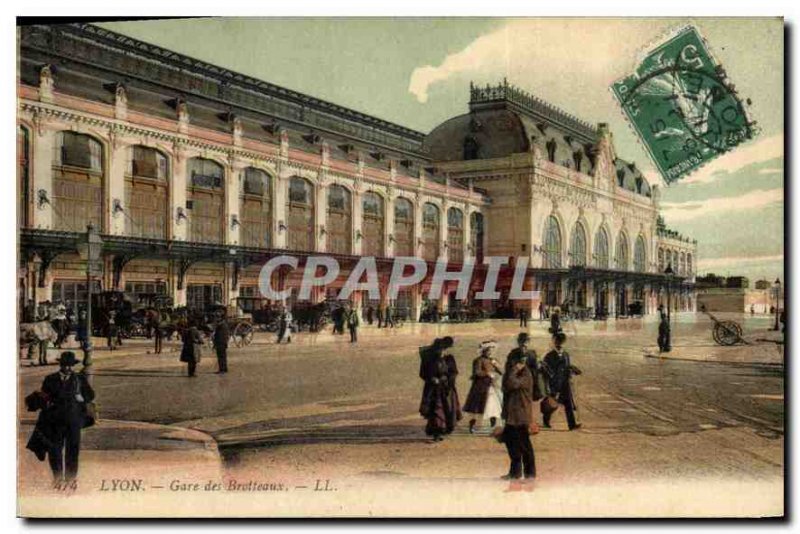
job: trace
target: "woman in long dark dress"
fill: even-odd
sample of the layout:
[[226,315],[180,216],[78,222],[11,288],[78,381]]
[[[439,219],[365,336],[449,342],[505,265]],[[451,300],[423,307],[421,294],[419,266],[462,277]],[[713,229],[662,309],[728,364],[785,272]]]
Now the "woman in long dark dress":
[[453,340],[450,336],[436,339],[432,345],[420,349],[421,362],[420,371],[420,378],[425,381],[420,407],[420,414],[427,419],[426,434],[432,437],[434,441],[442,441],[444,435],[452,432],[458,420],[462,418],[461,410],[456,387],[457,367],[454,357],[449,354],[444,354],[444,350],[453,346]]
[[183,343],[180,357],[180,361],[188,364],[188,377],[195,377],[197,364],[201,361],[201,348],[203,341],[200,332],[196,327],[192,326],[183,331],[182,336]]

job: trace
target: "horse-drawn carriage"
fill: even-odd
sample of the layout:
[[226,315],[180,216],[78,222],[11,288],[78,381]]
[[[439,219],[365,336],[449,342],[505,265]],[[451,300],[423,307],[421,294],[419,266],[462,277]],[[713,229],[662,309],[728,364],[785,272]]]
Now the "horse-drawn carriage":
[[121,291],[109,290],[92,295],[92,328],[94,336],[103,336],[107,334],[109,322],[112,316],[121,338],[146,337],[151,337],[153,328],[157,325],[163,325],[171,336],[170,326],[173,307],[173,298],[167,295],[154,293],[142,293],[131,295]]

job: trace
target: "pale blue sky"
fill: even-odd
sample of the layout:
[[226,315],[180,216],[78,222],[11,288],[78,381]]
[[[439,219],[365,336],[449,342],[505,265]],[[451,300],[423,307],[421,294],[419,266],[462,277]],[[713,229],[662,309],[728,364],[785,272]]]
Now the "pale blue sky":
[[654,183],[657,179],[652,163],[623,118],[607,87],[633,67],[638,54],[666,31],[691,22],[699,28],[741,94],[752,99],[751,113],[762,129],[759,138],[703,168],[690,178],[663,190],[662,200],[667,225],[699,240],[699,270],[769,279],[783,278],[783,25],[780,19],[600,19],[554,19],[416,18],[274,19],[254,18],[246,19],[208,19],[107,23],[102,26],[188,55],[398,123],[424,132],[467,109],[469,81],[496,82],[507,76],[508,80],[592,123],[610,122],[619,156],[636,162]]

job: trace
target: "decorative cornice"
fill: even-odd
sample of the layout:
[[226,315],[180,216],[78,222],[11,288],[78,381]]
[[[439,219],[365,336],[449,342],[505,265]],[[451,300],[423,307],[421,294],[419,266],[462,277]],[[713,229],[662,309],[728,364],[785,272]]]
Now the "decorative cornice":
[[264,113],[279,118],[335,131],[349,137],[362,138],[365,143],[385,143],[397,150],[419,153],[425,134],[378,118],[170,51],[90,24],[77,24],[24,26],[21,31],[21,48],[32,49],[47,56],[62,57],[74,64],[82,63],[94,69],[109,70],[118,75],[140,79],[170,88],[176,93],[193,94]]

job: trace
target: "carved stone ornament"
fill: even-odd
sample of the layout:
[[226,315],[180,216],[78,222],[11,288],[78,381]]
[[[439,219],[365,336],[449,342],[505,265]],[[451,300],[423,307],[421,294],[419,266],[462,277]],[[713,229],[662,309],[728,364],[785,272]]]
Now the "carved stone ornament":
[[115,118],[121,120],[125,120],[127,116],[128,99],[125,87],[121,84],[117,84],[115,91]]
[[54,79],[51,65],[47,64],[40,68],[39,84],[40,100],[44,102],[52,102],[53,98],[54,83]]

